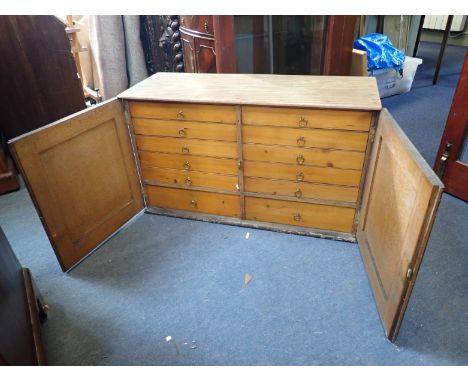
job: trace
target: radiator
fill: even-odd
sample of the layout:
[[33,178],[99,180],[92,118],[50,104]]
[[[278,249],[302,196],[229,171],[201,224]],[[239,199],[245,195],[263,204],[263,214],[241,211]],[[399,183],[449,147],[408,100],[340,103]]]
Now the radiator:
[[[425,16],[423,27],[425,29],[441,30],[445,30],[447,20],[448,16],[436,15],[431,15],[429,16]],[[466,19],[466,15],[455,15],[453,19],[450,31],[463,31],[465,27]]]

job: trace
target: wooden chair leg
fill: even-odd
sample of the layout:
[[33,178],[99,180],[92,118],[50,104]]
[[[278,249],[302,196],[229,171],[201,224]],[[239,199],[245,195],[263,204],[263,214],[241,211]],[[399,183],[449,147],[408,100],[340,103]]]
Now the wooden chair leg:
[[420,21],[418,29],[417,35],[413,52],[413,56],[414,58],[417,54],[417,53],[419,46],[421,34],[423,27],[423,26],[425,19],[425,15],[422,15]]
[[446,45],[453,19],[453,15],[449,15],[447,21],[445,30],[438,57],[432,83],[434,85],[437,83],[440,69]]
[[384,25],[384,17],[383,15],[379,15],[378,17],[377,15],[377,21],[376,32],[381,34],[383,33]]

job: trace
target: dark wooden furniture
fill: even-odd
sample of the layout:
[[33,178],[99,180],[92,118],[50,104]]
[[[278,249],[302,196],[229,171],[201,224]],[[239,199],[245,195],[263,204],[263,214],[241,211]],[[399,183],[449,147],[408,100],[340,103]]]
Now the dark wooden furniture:
[[185,72],[198,73],[216,73],[216,58],[214,33],[213,16],[206,15],[200,16],[180,15],[180,37],[182,42],[184,63]]
[[[266,57],[275,62],[278,69],[274,68],[273,73],[282,74],[307,74],[348,75],[350,71],[352,46],[356,34],[357,16],[315,16],[315,20],[311,20],[311,16],[304,16],[301,20],[297,21],[298,16],[274,16],[272,25],[267,25],[263,16],[246,16],[251,18],[252,24],[250,33],[252,38],[252,73],[270,73],[272,63],[266,65]],[[235,73],[238,69],[236,65],[236,43],[235,16],[209,16],[180,16],[180,30],[183,47],[185,72],[214,73]],[[270,49],[265,42],[268,38],[273,46],[273,53],[270,58]],[[305,69],[302,55],[310,61]],[[295,35],[290,37],[289,28],[295,28]],[[272,36],[267,36],[265,30],[270,30]],[[321,22],[320,17],[326,21]]]
[[465,56],[464,62],[444,131],[438,152],[434,168],[445,184],[447,192],[456,196],[468,202],[468,106],[468,51]]
[[349,75],[351,66],[353,43],[355,38],[356,24],[358,16],[328,16],[328,22],[326,40],[323,74],[326,75]]
[[0,144],[0,194],[1,194],[19,189],[19,183],[17,173],[12,161],[9,157],[7,157],[3,149]]
[[408,139],[387,110],[382,110],[375,77],[343,77],[224,74],[159,73],[129,89],[113,100],[50,125],[46,128],[11,141],[11,147],[63,270],[69,269],[142,210],[166,215],[350,241],[358,243],[387,336],[395,340],[419,269],[443,188],[442,184]]
[[22,268],[4,234],[0,226],[0,354],[0,365],[24,366],[29,365],[46,365],[46,359],[41,339],[40,326],[40,317],[45,318],[43,303],[40,299],[28,269]]
[[140,22],[141,26],[140,37],[142,42],[148,73],[151,75],[158,72],[165,71],[173,71],[180,72],[184,71],[182,51],[182,44],[180,38],[179,25],[180,27],[179,16],[173,15],[157,15],[153,16],[140,16]]
[[[438,79],[441,65],[442,65],[443,58],[450,30],[453,20],[453,15],[449,15],[447,19],[446,25],[441,43],[434,73],[432,83],[433,85],[437,84]],[[416,56],[418,50],[420,39],[421,34],[425,18],[424,14],[421,18],[418,29],[415,46],[414,48],[413,55]]]
[[0,104],[0,112],[2,116],[0,124],[0,130],[5,139],[10,139],[35,129],[86,107],[81,83],[77,75],[77,71],[66,32],[64,24],[54,16],[0,16],[0,78],[1,83]]
[[216,62],[216,73],[236,73],[236,63],[235,56],[236,50],[234,28],[234,16],[213,16],[215,42]]
[[[28,132],[86,107],[82,87],[77,72],[64,24],[54,16],[0,16],[0,84],[2,90],[0,94],[0,112],[2,116],[0,124],[0,142],[7,140]],[[0,146],[0,194],[18,189],[19,185],[14,167],[7,151]]]

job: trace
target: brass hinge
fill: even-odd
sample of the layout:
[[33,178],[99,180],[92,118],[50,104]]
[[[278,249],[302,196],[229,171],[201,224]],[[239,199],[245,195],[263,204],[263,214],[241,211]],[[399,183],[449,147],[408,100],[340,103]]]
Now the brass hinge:
[[369,142],[372,144],[374,141],[376,133],[376,129],[375,128],[371,128],[371,130],[369,132]]
[[411,280],[411,279],[413,275],[413,270],[412,268],[408,268],[407,271],[406,276],[407,280]]
[[357,226],[359,224],[360,220],[360,211],[356,211],[355,217],[354,220],[354,225]]
[[443,177],[446,169],[447,162],[451,152],[452,144],[449,142],[447,142],[443,153],[440,159],[439,165],[438,166],[436,172],[441,181]]

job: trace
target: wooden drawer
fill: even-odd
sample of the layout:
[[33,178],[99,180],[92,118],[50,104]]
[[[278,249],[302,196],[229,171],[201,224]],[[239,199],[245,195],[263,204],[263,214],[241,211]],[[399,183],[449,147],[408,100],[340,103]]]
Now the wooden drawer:
[[347,130],[368,131],[370,127],[372,113],[367,111],[349,111],[343,110],[321,109],[288,108],[274,107],[266,107],[242,106],[242,121],[243,125],[262,125],[275,126],[298,127],[310,128],[333,129]]
[[251,197],[245,197],[245,214],[247,220],[263,221],[291,225],[334,231],[351,233],[353,229],[353,224],[355,211],[353,208],[313,204],[261,198]]
[[172,103],[144,102],[137,102],[133,101],[128,103],[131,117],[176,120],[200,121],[211,122],[229,123],[236,124],[236,113],[235,106],[223,105]]
[[242,129],[242,138],[244,143],[258,143],[276,145],[282,145],[304,147],[324,148],[346,150],[365,152],[368,136],[368,132],[342,131],[319,129],[294,128],[263,126],[245,125]]
[[323,184],[277,180],[245,177],[244,180],[244,190],[247,192],[252,192],[269,194],[281,196],[297,197],[298,199],[307,198],[319,199],[333,201],[349,202],[353,203],[357,201],[358,193],[358,187],[339,186]]
[[138,150],[152,151],[168,153],[173,153],[189,155],[197,155],[210,157],[233,158],[237,158],[237,143],[190,139],[161,137],[135,135]]
[[132,123],[135,134],[173,137],[192,138],[214,140],[237,142],[237,127],[233,124],[228,124],[208,122],[179,121],[171,120],[162,120],[143,118],[133,118]]
[[305,165],[312,166],[333,167],[345,169],[350,169],[361,170],[363,166],[364,156],[364,152],[357,152],[337,150],[322,149],[300,148],[281,146],[275,146],[256,144],[243,144],[243,156],[245,160],[271,162]]
[[240,217],[240,197],[235,195],[229,195],[199,191],[170,188],[154,186],[147,186],[148,197],[150,205],[162,208],[182,210],[234,217]]
[[151,167],[142,167],[143,176],[145,181],[156,181],[168,184],[191,187],[203,187],[224,190],[233,191],[233,192],[237,191],[238,177],[233,175],[227,175],[204,173],[196,171],[190,171]]
[[213,158],[179,154],[169,154],[146,151],[139,151],[138,153],[142,166],[179,169],[180,170],[195,171],[224,174],[237,175],[239,171],[237,160],[233,159]]
[[328,167],[319,167],[292,165],[277,163],[257,162],[246,161],[244,164],[244,176],[288,180],[294,181],[300,179],[306,182],[332,184],[358,187],[361,176],[361,171]]

